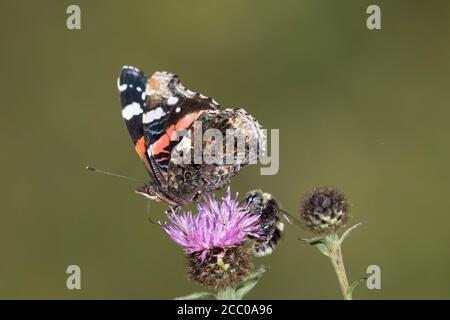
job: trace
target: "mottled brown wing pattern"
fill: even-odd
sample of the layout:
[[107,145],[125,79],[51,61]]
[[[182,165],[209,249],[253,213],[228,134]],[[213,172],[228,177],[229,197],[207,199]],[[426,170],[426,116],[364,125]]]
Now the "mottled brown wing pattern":
[[[253,158],[248,156],[253,153],[249,153],[250,142],[261,141],[265,140],[261,127],[257,121],[243,109],[232,109],[212,110],[204,111],[197,120],[202,123],[202,135],[209,129],[216,129],[220,131],[225,138],[226,129],[234,129],[237,136],[245,137],[245,144],[244,149],[238,152],[238,148],[234,148],[234,159],[240,159],[239,163],[235,163],[227,164],[227,160],[225,152],[223,152],[222,164],[213,163],[209,164],[202,160],[200,164],[195,164],[193,160],[189,163],[183,163],[176,159],[181,159],[185,153],[190,151],[192,158],[194,153],[195,126],[191,128],[172,152],[172,160],[169,164],[168,177],[167,181],[168,185],[168,191],[176,196],[184,202],[198,201],[200,193],[208,193],[215,190],[223,188],[229,184],[231,179],[237,174],[241,167],[256,161],[259,156],[259,151],[253,154]],[[217,143],[212,138],[203,140],[201,150],[208,150],[212,146],[216,149]],[[226,152],[226,139],[224,138],[222,148]]]

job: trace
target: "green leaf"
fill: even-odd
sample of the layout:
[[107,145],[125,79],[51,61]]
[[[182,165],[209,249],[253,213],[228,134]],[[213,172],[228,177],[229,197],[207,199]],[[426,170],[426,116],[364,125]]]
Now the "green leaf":
[[330,255],[330,251],[328,243],[329,242],[328,238],[323,236],[318,236],[320,237],[309,238],[311,239],[304,238],[298,239],[305,242],[315,247],[322,253],[326,256],[328,256]]
[[347,291],[350,297],[352,297],[353,292],[356,287],[360,284],[366,281],[366,279],[368,278],[365,277],[361,278],[352,282],[350,286],[348,287]]
[[330,253],[329,247],[324,243],[320,242],[316,243],[311,245],[315,246],[318,250],[319,249],[320,252],[324,254],[324,255],[329,257]]
[[350,235],[352,231],[353,231],[358,227],[362,225],[362,222],[359,223],[351,227],[344,232],[341,237],[340,240],[341,243]]
[[174,299],[177,300],[206,300],[209,298],[216,298],[216,295],[212,293],[208,292],[195,292],[193,293],[182,297],[178,297]]
[[236,294],[236,290],[234,287],[230,286],[222,289],[221,289],[218,291],[216,296],[217,300],[241,300]]
[[266,266],[262,265],[255,272],[250,275],[236,286],[235,292],[237,299],[241,299],[253,289],[256,285],[264,273],[265,272],[266,272],[268,268]]
[[321,242],[325,241],[325,237],[323,236],[318,236],[320,237],[306,238],[301,238],[297,239],[307,243],[311,245],[313,245],[317,242]]

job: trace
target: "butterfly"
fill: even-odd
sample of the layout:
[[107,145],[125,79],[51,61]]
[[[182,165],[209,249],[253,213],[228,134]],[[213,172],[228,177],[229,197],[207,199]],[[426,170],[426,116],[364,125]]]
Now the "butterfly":
[[[185,88],[176,75],[166,72],[156,72],[149,78],[135,67],[124,66],[117,81],[122,109],[122,115],[135,149],[150,176],[150,181],[135,191],[149,199],[164,203],[172,207],[180,207],[201,200],[203,195],[226,186],[243,166],[257,162],[264,151],[266,139],[264,132],[257,120],[242,108],[223,108],[212,98]],[[218,133],[226,137],[228,132],[233,132],[233,140],[218,137]],[[212,159],[217,161],[207,161]]]

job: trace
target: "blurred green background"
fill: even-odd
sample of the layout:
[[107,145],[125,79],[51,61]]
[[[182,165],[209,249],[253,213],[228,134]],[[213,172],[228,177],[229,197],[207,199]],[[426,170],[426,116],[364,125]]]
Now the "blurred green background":
[[[89,164],[146,180],[146,173],[133,149],[120,112],[116,80],[122,64],[135,65],[150,75],[158,69],[177,73],[187,87],[213,97],[224,106],[242,106],[259,119],[265,128],[280,128],[280,171],[274,176],[259,176],[259,166],[244,168],[233,181],[232,189],[241,193],[258,187],[275,195],[287,211],[297,214],[301,196],[316,186],[331,184],[345,191],[353,205],[353,222],[365,222],[344,244],[344,257],[351,280],[365,275],[367,265],[381,266],[382,290],[356,289],[355,299],[387,299],[450,298],[450,207],[449,203],[450,71],[450,2],[444,1],[263,1],[4,1],[0,3],[0,33],[1,147],[0,298],[98,299],[103,298],[168,299],[200,289],[185,278],[183,252],[158,227],[147,222],[146,200],[132,192],[139,184],[87,172],[84,167]],[[288,225],[284,240],[272,256],[255,261],[272,267],[247,298],[260,299],[340,299],[340,291],[330,263],[316,250],[296,240],[307,233]],[[379,4],[382,12],[382,31],[370,31],[365,27],[368,4]],[[82,30],[70,31],[66,28],[66,6],[75,3],[81,7]],[[65,268],[74,263],[82,269],[82,290],[67,290]],[[165,206],[151,203],[153,217],[160,220]]]

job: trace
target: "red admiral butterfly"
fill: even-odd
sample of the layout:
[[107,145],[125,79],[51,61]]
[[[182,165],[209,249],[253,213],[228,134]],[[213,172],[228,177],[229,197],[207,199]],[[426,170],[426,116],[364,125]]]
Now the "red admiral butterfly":
[[[135,191],[148,198],[176,207],[199,201],[201,195],[227,186],[243,165],[257,162],[262,151],[261,146],[265,146],[265,136],[258,122],[242,108],[230,108],[222,109],[214,99],[192,91],[183,86],[177,76],[167,72],[156,72],[149,78],[135,67],[124,66],[118,81],[123,116],[136,151],[143,162],[151,178],[149,183]],[[232,129],[237,137],[245,137],[245,148],[233,148],[233,157],[242,159],[238,162],[221,161],[216,163],[189,161],[174,161],[194,152],[194,144],[199,134],[203,136],[208,129],[218,130],[224,137],[227,130]],[[229,151],[225,143],[210,137],[201,141],[202,150],[214,149],[219,150],[227,149],[226,153],[220,153],[220,157],[224,159]],[[256,141],[257,150],[252,154],[249,146]],[[194,122],[201,123],[201,132],[196,131]]]

